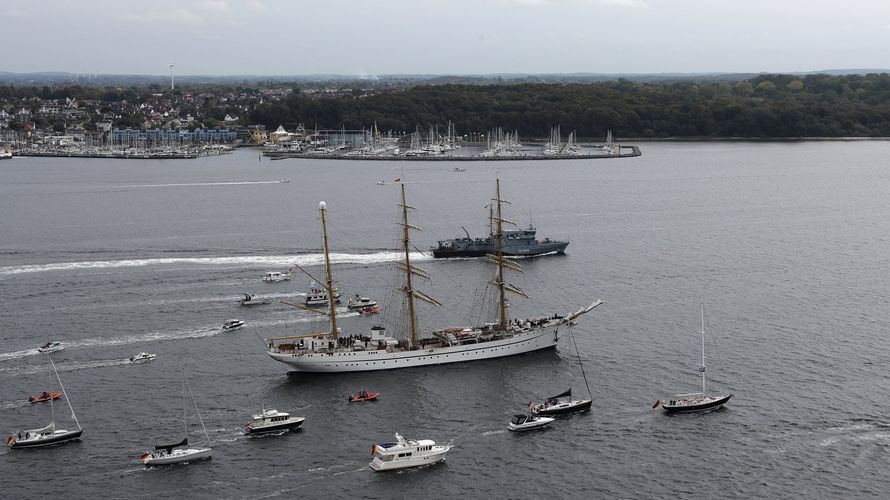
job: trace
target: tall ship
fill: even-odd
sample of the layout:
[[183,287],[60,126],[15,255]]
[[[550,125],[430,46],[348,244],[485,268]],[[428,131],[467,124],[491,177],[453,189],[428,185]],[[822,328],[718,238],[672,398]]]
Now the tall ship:
[[[494,206],[490,204],[489,225],[489,235],[485,238],[472,238],[467,230],[463,227],[466,237],[438,241],[438,246],[432,248],[434,258],[480,257],[499,252],[505,257],[534,256],[549,254],[563,254],[569,242],[552,240],[548,238],[541,240],[536,239],[536,229],[531,223],[527,229],[503,229],[497,222],[494,216]],[[495,231],[496,227],[500,228],[498,232]]]
[[[422,334],[418,329],[416,311],[418,301],[434,306],[442,304],[415,288],[417,279],[430,279],[429,273],[413,264],[410,257],[410,231],[419,229],[408,222],[408,211],[415,209],[407,203],[404,183],[401,187],[402,231],[402,248],[404,259],[396,265],[404,275],[404,282],[400,289],[405,296],[410,338],[397,338],[388,334],[383,326],[374,326],[369,333],[358,336],[343,337],[337,325],[337,311],[333,303],[324,311],[297,304],[290,305],[325,316],[329,319],[329,329],[324,332],[267,339],[267,355],[296,371],[309,372],[352,372],[385,370],[488,359],[510,356],[555,347],[561,331],[568,329],[582,316],[604,302],[599,299],[566,315],[554,314],[522,320],[508,318],[506,293],[528,297],[524,291],[506,282],[505,275],[508,271],[522,272],[519,265],[505,258],[503,225],[510,222],[502,219],[500,191],[498,180],[495,201],[497,209],[496,216],[492,217],[495,228],[495,251],[486,257],[498,269],[495,278],[489,282],[498,289],[498,321],[478,325],[436,329]],[[320,202],[323,240],[325,279],[316,279],[304,268],[299,269],[320,283],[325,283],[330,297],[335,289],[329,258],[325,202]]]

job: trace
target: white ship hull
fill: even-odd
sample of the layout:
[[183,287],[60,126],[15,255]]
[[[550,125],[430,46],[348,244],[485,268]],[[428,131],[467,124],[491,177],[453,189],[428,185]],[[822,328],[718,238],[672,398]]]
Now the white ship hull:
[[385,350],[353,351],[339,351],[332,354],[306,351],[288,352],[267,351],[272,358],[288,365],[295,371],[328,373],[337,372],[352,372],[386,370],[497,358],[521,354],[557,346],[559,327],[566,323],[564,321],[523,332],[518,332],[509,338],[476,343],[407,351],[397,351],[389,352]]

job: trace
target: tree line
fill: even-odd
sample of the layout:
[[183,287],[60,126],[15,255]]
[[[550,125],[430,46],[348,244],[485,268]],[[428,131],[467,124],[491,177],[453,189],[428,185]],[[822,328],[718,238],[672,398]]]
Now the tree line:
[[303,122],[307,127],[361,129],[375,122],[380,130],[407,131],[454,122],[460,133],[483,132],[498,127],[517,132],[523,137],[546,137],[552,126],[561,125],[564,134],[574,130],[579,137],[603,137],[609,129],[618,137],[710,137],[790,138],[807,137],[890,137],[890,75],[880,74],[837,76],[816,74],[805,76],[783,75],[763,75],[737,82],[697,82],[689,81],[642,83],[623,80],[585,84],[455,85],[419,86],[367,96],[348,95],[330,98],[318,98],[295,93],[282,100],[260,104],[249,114],[249,122],[272,128],[282,124],[287,128]]

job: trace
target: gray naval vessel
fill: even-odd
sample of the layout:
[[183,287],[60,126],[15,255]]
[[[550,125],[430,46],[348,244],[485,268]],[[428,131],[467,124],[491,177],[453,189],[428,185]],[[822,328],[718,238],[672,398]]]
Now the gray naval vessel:
[[[508,257],[525,256],[534,256],[553,253],[562,255],[570,242],[550,240],[548,237],[542,240],[536,240],[536,229],[530,225],[527,229],[509,230],[503,230],[503,255]],[[497,253],[497,242],[495,234],[491,234],[486,238],[471,238],[466,229],[462,227],[467,235],[466,237],[439,241],[438,246],[431,249],[435,258],[477,257]]]

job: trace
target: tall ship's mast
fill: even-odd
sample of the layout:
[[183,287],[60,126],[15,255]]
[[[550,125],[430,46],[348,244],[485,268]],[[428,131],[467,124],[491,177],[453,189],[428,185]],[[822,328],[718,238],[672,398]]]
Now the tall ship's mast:
[[408,305],[411,342],[411,346],[417,345],[417,329],[415,307],[414,299],[416,298],[433,305],[441,305],[438,301],[414,289],[412,277],[414,275],[421,277],[425,279],[430,279],[428,273],[424,270],[412,265],[410,261],[410,229],[421,230],[416,226],[411,225],[408,221],[408,209],[414,210],[415,208],[407,204],[405,185],[401,183],[401,202],[399,206],[402,208],[402,217],[404,261],[402,266],[398,266],[405,272],[406,281],[402,290],[406,295]]
[[[496,254],[488,254],[488,259],[497,265],[497,275],[490,283],[498,287],[498,322],[440,328],[423,333],[417,324],[416,298],[433,306],[442,304],[415,288],[416,278],[430,279],[429,273],[411,263],[410,231],[420,229],[408,222],[408,211],[416,209],[408,204],[405,184],[400,185],[401,231],[401,247],[405,259],[396,265],[406,274],[404,284],[400,287],[407,301],[410,339],[399,339],[389,335],[384,327],[376,326],[367,334],[338,338],[339,330],[336,325],[336,311],[332,303],[329,313],[294,304],[290,305],[331,317],[331,332],[268,339],[268,355],[298,371],[321,372],[374,371],[496,358],[556,347],[561,330],[572,327],[577,319],[604,302],[598,300],[567,315],[551,314],[510,321],[507,316],[507,292],[529,297],[526,293],[505,281],[505,270],[521,272],[521,266],[504,258],[503,248],[504,234],[503,224],[513,224],[503,218],[502,200],[498,181],[496,185],[495,208],[491,213],[498,243]],[[329,297],[334,293],[328,253],[324,202],[320,206],[323,227],[326,281]],[[298,266],[308,276],[319,282],[324,282]]]

